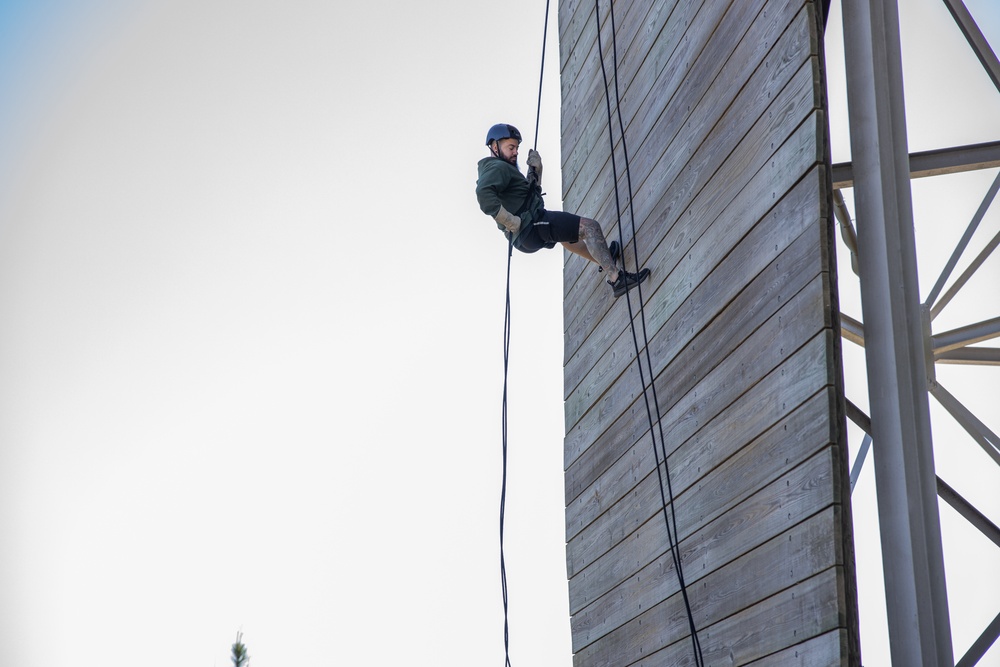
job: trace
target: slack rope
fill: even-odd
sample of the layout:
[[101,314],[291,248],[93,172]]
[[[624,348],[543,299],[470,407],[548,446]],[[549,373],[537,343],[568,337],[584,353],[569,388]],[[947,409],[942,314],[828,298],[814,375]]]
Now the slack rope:
[[[508,385],[511,318],[510,281],[513,240],[512,234],[508,247],[506,290],[503,343],[503,371],[502,414],[502,474],[499,517],[500,568],[503,611],[504,615],[503,636],[505,658],[504,667],[511,667],[509,640],[509,602],[504,549],[504,531],[507,476],[508,422]],[[545,17],[544,21],[535,132],[535,149],[537,149],[545,58],[549,9],[549,0],[546,0]]]
[[508,246],[507,272],[503,343],[503,366],[504,372],[502,406],[502,476],[499,517],[500,566],[504,622],[503,636],[505,655],[505,667],[511,667],[509,649],[508,594],[504,552],[504,530],[505,508],[507,476],[507,455],[508,433],[507,425],[508,407],[508,378],[511,312],[510,287],[511,260],[513,245],[512,239]]

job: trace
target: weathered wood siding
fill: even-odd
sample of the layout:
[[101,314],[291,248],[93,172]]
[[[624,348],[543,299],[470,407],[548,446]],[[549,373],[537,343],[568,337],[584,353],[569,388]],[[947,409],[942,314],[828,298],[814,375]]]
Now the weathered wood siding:
[[[627,261],[652,268],[652,278],[643,285],[644,315],[669,466],[684,574],[706,665],[856,665],[860,661],[846,456],[820,25],[819,8],[813,0],[618,0],[614,6],[621,110],[626,130],[636,232],[632,239],[620,132],[613,122]],[[670,554],[647,416],[625,299],[614,300],[594,266],[568,254],[564,273],[566,536],[574,658],[576,666],[679,665],[693,663],[687,618]],[[597,49],[598,10],[608,78],[612,77],[612,44],[608,0],[560,0],[560,11],[564,209],[597,218],[610,238],[619,238],[603,81]]]

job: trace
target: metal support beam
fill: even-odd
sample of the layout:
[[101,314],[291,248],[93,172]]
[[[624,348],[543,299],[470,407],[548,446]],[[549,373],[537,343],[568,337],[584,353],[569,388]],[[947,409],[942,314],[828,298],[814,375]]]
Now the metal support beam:
[[937,487],[939,496],[997,546],[1000,547],[1000,529],[991,521],[949,485],[938,476]]
[[962,0],[943,0],[973,50],[996,87],[1000,92],[1000,63],[992,49]]
[[962,288],[985,261],[1000,245],[1000,232],[998,232],[976,257],[957,280],[952,285],[934,304],[930,309],[930,318],[933,320]]
[[891,654],[893,665],[937,667],[954,665],[934,470],[927,388],[928,381],[923,324],[929,331],[929,321],[921,310],[918,287],[903,90],[898,11],[895,0],[843,0],[844,31],[848,100],[858,234],[862,302],[872,421],[876,483]]
[[1000,635],[1000,614],[998,614],[972,646],[969,650],[959,661],[955,667],[972,667],[978,663]]
[[851,218],[842,194],[840,190],[835,189],[833,193],[834,209],[836,217],[840,223],[841,233],[843,239],[851,254],[851,267],[855,275],[859,275],[857,237]]
[[[984,347],[970,347],[971,345],[1000,336],[1000,317],[932,336],[933,362],[956,365],[976,365],[993,366],[1000,365],[1000,348]],[[864,324],[846,314],[840,313],[841,333],[843,338],[861,347],[865,347]]]
[[862,323],[851,317],[841,312],[841,333],[844,338],[862,347],[865,347],[864,336],[864,327]]
[[[939,496],[997,546],[1000,547],[1000,528],[939,477],[937,483]],[[955,667],[974,667],[1000,636],[1000,615],[999,613],[958,662]]]
[[1000,336],[1000,317],[970,325],[932,336],[932,346],[935,354],[941,353],[964,347]]
[[[911,179],[993,168],[1000,166],[1000,140],[978,144],[919,152],[910,155],[908,160]],[[852,162],[833,164],[832,171],[833,187],[837,190],[854,186],[854,167]]]
[[872,431],[871,420],[864,412],[851,401],[847,398],[846,402],[847,414],[848,418],[852,421],[866,433],[870,435]]
[[939,364],[996,366],[1000,366],[1000,348],[984,347],[966,347],[951,351],[940,353],[935,353],[935,362]]
[[852,494],[858,479],[866,461],[868,452],[872,443],[872,439],[870,435],[866,433],[863,438],[861,446],[850,471],[850,489]]
[[925,300],[925,307],[933,307],[937,298],[958,262],[968,245],[972,237],[992,203],[1000,188],[1000,173],[997,175],[962,237],[953,252],[937,281]]
[[1000,437],[978,418],[939,383],[935,382],[930,387],[930,391],[942,406],[946,409],[974,440],[996,463],[1000,466]]

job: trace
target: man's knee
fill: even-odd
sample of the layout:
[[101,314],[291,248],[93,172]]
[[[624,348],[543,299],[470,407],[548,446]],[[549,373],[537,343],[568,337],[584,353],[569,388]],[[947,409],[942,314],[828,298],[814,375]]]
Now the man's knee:
[[599,224],[594,220],[585,217],[581,217],[580,222],[580,239],[589,238],[597,238],[602,235],[602,232]]

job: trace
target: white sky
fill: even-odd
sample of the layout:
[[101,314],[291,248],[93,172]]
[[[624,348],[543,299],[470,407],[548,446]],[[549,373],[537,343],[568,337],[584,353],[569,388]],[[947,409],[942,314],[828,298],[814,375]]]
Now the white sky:
[[[318,664],[503,664],[502,619],[497,558],[501,365],[505,242],[476,204],[473,189],[485,131],[494,122],[516,123],[532,145],[544,3],[523,1],[371,4],[95,0],[86,7],[53,0],[0,6],[0,588],[0,666],[228,665],[229,646],[241,628],[255,666]],[[563,537],[561,253],[515,255],[507,535],[513,658],[517,667],[571,664]],[[938,1],[912,0],[920,10],[904,17],[904,45],[928,88],[907,82],[912,150],[997,139],[1000,100]],[[980,575],[1000,561],[993,544],[952,522],[963,553],[982,556],[979,567],[949,567],[949,583],[973,616],[956,623],[956,645],[966,646],[995,614],[1000,585]],[[944,180],[943,191],[914,191],[920,215],[955,221],[930,246],[955,243],[995,174],[991,172]],[[552,11],[539,149],[546,158],[548,204],[558,205],[559,101],[556,17]],[[1000,475],[969,442],[948,442],[975,465],[953,471],[938,456],[940,474],[1000,523]],[[946,384],[997,431],[995,369],[964,369]],[[878,575],[862,573],[865,664],[888,664],[879,641]],[[870,467],[855,495],[859,559],[879,560]],[[997,257],[983,268],[985,296],[947,310],[955,326],[996,316]],[[831,64],[835,160],[847,160],[842,99]],[[990,0],[967,1],[994,44],[1000,43],[1000,13]],[[995,208],[981,226],[978,249],[1000,226]],[[920,264],[925,293],[944,261]],[[848,371],[851,400],[867,405],[863,389]],[[943,64],[952,52],[969,75],[964,79]],[[845,285],[844,311],[860,314]],[[982,664],[1000,665],[996,648]]]

